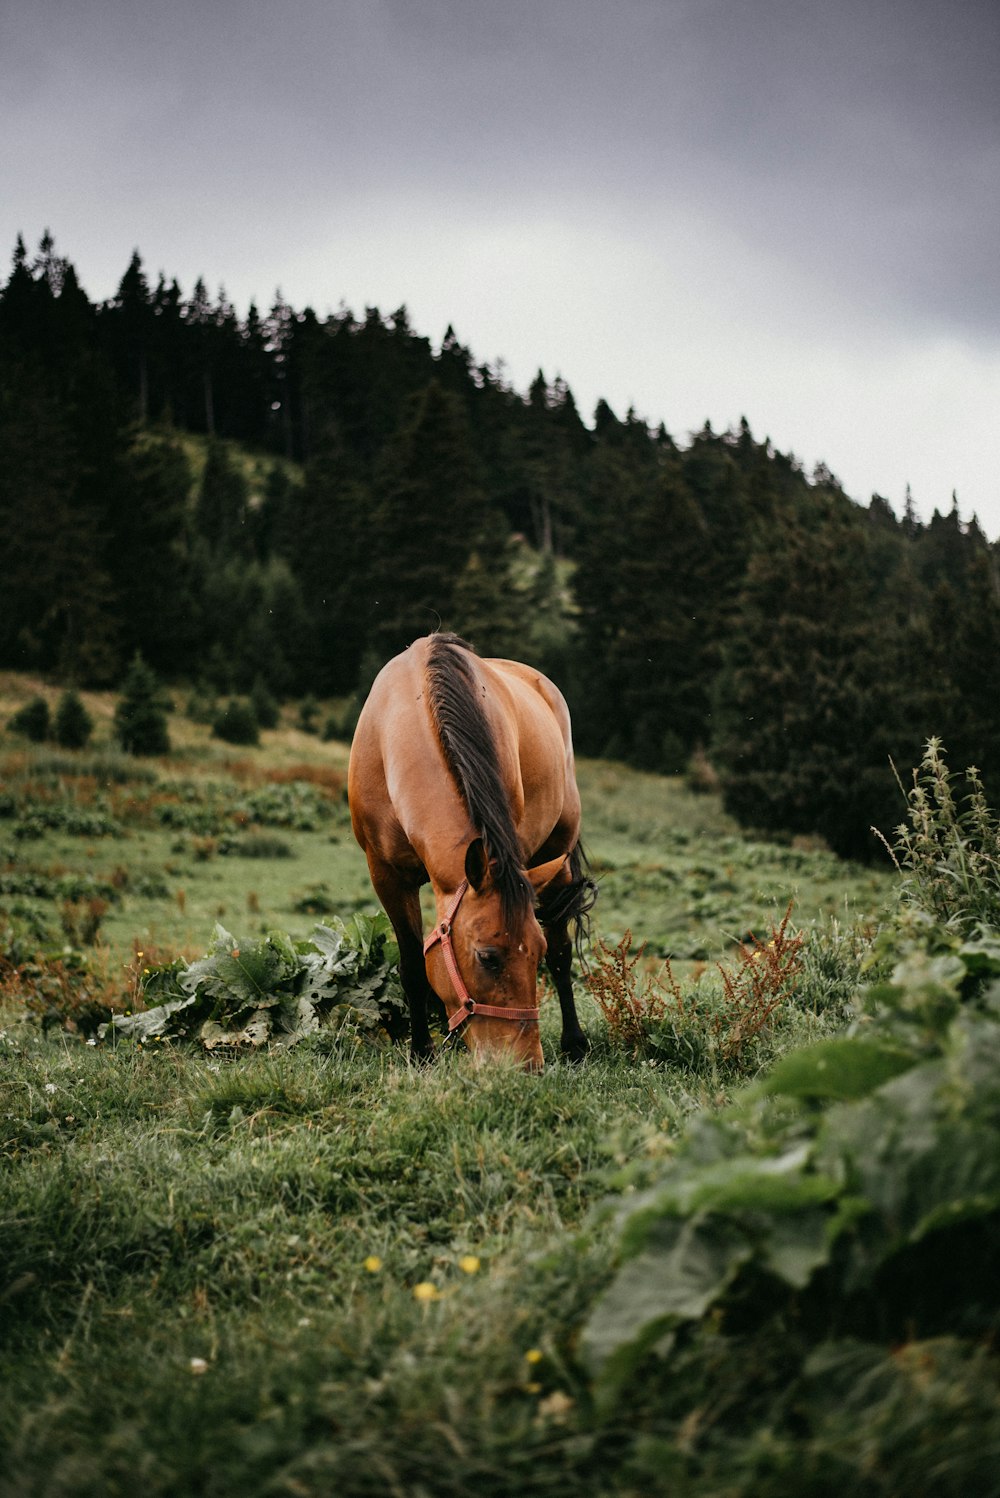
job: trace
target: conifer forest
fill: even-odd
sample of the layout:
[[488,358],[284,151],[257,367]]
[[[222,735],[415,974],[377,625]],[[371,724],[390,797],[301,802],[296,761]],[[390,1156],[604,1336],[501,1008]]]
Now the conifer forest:
[[458,630],[483,654],[517,656],[552,674],[569,697],[579,751],[673,774],[698,761],[720,778],[728,809],[755,830],[821,836],[838,854],[872,857],[872,825],[891,831],[903,814],[892,763],[907,774],[931,734],[943,740],[953,766],[978,765],[994,804],[1000,791],[1000,599],[997,548],[948,496],[928,524],[876,494],[860,505],[822,464],[810,473],[741,420],[729,430],[678,435],[601,401],[588,417],[565,382],[539,372],[527,391],[514,390],[502,367],[480,364],[450,328],[439,349],[411,325],[405,308],[318,315],[283,302],[239,316],[222,291],[213,299],[200,279],[186,298],[175,280],[150,280],[137,251],[110,301],[94,304],[48,233],[33,254],[19,239],[0,299],[0,528],[3,547],[0,665],[74,686],[116,686],[138,652],[163,681],[202,684],[207,690],[343,700],[347,718],[384,660],[436,627]]

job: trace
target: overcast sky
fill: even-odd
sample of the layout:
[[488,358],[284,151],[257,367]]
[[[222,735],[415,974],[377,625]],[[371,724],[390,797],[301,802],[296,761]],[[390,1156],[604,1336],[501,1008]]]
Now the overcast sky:
[[479,362],[502,360],[520,390],[539,369],[566,377],[587,419],[600,395],[622,416],[630,405],[683,443],[707,418],[720,430],[746,416],[754,432],[811,466],[823,460],[861,502],[878,490],[900,511],[907,482],[922,515],[950,507],[953,488],[965,519],[975,510],[992,539],[1000,535],[1000,10],[999,0],[283,0],[0,0],[0,254],[10,254],[19,230],[32,250],[47,226],[94,300],[112,295],[136,247],[152,280],[161,269],[189,294],[197,275],[237,303],[270,307],[278,287],[295,308],[409,308],[413,326],[438,344],[450,321]]

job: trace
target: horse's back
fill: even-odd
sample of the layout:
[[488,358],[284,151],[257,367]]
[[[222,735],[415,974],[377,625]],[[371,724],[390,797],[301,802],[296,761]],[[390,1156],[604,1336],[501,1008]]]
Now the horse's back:
[[433,733],[425,703],[424,665],[426,652],[416,649],[426,642],[418,641],[406,651],[391,659],[380,671],[361,710],[353,738],[348,773],[348,793],[354,835],[366,852],[373,851],[388,862],[402,864],[413,850],[409,809],[424,803],[430,816],[435,814],[433,799],[445,794],[450,802],[456,798],[435,772],[435,750]]
[[[390,862],[405,859],[408,851],[424,841],[421,835],[428,826],[452,824],[456,814],[454,782],[445,765],[431,713],[427,669],[434,636],[418,640],[387,663],[376,679],[357,723],[349,768],[349,795],[355,834],[363,848],[375,846]],[[569,712],[561,692],[546,676],[526,664],[501,658],[480,658],[470,652],[471,665],[482,689],[479,702],[490,725],[518,833],[527,858],[546,846],[554,831],[573,842],[578,834],[580,807],[574,772]]]

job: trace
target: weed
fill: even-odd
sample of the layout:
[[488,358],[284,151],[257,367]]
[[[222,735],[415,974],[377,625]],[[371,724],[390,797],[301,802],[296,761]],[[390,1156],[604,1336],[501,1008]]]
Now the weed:
[[713,1017],[712,1024],[721,1058],[729,1063],[740,1060],[749,1046],[764,1032],[778,1006],[791,995],[802,966],[800,953],[803,941],[801,933],[788,933],[788,925],[792,907],[790,902],[780,923],[772,928],[766,944],[752,937],[749,944],[739,943],[740,959],[735,970],[718,963],[723,987],[724,1003],[720,1012]]
[[961,800],[956,797],[956,776],[948,770],[944,748],[937,738],[930,739],[908,795],[908,822],[897,829],[895,847],[885,843],[898,871],[903,875],[901,890],[903,899],[925,910],[930,916],[967,934],[977,926],[1000,928],[1000,822],[988,806],[977,768],[971,767],[964,773],[968,790]]
[[60,918],[63,931],[71,945],[78,947],[92,947],[97,941],[102,921],[109,908],[108,902],[98,897],[92,897],[86,900],[76,901],[65,901],[61,907]]
[[646,1049],[651,1028],[664,1020],[672,1008],[683,1012],[684,1000],[667,961],[659,976],[654,976],[641,967],[646,949],[643,943],[631,957],[632,932],[628,929],[616,945],[610,946],[600,939],[596,939],[592,965],[583,982],[604,1016],[612,1046],[636,1057]]
[[138,986],[134,981],[123,983],[111,954],[107,948],[99,947],[86,952],[67,948],[57,956],[40,952],[16,965],[0,961],[0,1001],[12,1001],[40,1022],[45,1031],[56,1029],[91,1037],[115,1015],[129,1012],[137,1000]]

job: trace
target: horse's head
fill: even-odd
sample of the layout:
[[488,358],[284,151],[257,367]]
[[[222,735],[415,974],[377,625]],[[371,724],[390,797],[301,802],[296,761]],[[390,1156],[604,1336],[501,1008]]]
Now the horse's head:
[[[452,1030],[461,1026],[469,1049],[480,1055],[507,1053],[534,1071],[543,1067],[536,995],[538,968],[546,949],[546,941],[528,894],[513,913],[496,884],[482,839],[477,839],[467,848],[464,883],[446,904],[444,914],[425,944],[427,978],[446,1006]],[[536,894],[560,871],[566,860],[560,858],[526,873]]]

